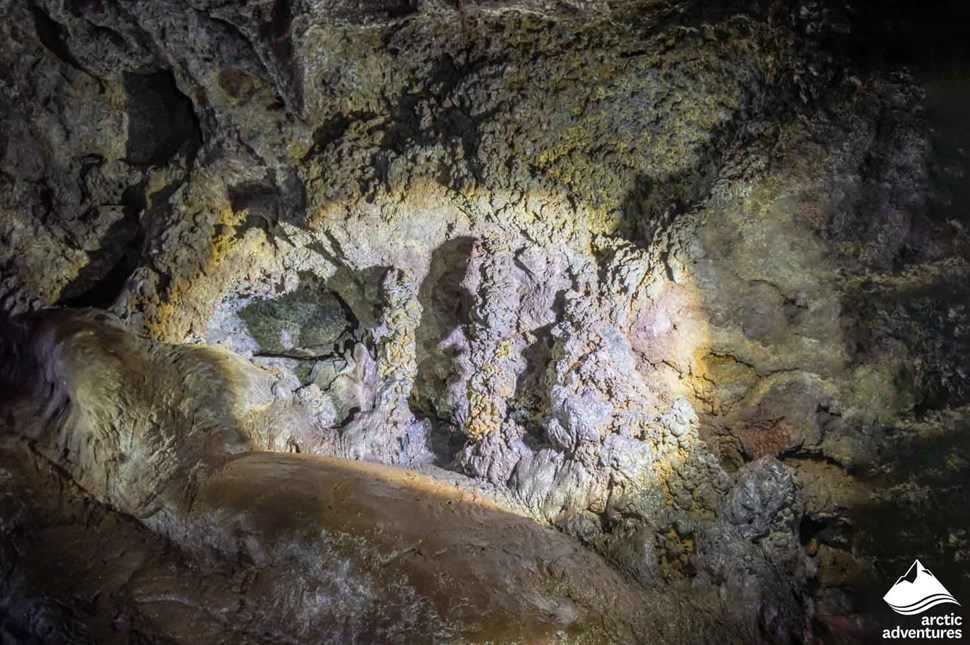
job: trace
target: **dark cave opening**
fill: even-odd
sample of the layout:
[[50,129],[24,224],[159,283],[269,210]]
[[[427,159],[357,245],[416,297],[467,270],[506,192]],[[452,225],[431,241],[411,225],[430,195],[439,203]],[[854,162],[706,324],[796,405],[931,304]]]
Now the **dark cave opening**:
[[187,165],[191,165],[202,144],[202,134],[191,100],[179,90],[173,72],[165,70],[150,74],[125,73],[122,78],[128,98],[128,120],[127,159],[131,164],[139,166],[164,166],[178,153],[185,158]]

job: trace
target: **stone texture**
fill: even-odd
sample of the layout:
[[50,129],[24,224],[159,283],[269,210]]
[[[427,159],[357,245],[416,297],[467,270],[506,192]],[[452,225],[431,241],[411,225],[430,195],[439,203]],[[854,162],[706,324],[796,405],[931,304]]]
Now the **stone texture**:
[[[954,567],[956,596],[968,573],[962,515],[931,495],[941,523],[926,522],[919,491],[962,491],[968,394],[966,312],[968,260],[959,119],[947,121],[938,106],[959,103],[954,83],[900,62],[894,43],[925,36],[923,17],[870,3],[633,1],[549,5],[542,3],[143,2],[82,3],[0,0],[0,177],[0,377],[14,430],[100,503],[143,519],[174,512],[239,454],[260,451],[345,458],[413,468],[481,490],[579,540],[640,583],[730,600],[712,610],[752,640],[867,639],[877,580],[899,577],[894,568],[921,547]],[[902,522],[908,533],[886,546],[880,534]]]

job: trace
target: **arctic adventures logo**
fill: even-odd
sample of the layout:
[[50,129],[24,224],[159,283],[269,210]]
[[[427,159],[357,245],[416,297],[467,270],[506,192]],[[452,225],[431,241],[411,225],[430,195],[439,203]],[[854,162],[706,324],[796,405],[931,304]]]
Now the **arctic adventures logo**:
[[[919,560],[915,560],[905,575],[899,578],[882,599],[897,613],[906,616],[915,616],[939,605],[946,604],[961,605],[943,585]],[[883,630],[883,639],[962,639],[962,616],[952,613],[942,615],[924,616],[920,618],[919,627],[908,628],[900,626]]]

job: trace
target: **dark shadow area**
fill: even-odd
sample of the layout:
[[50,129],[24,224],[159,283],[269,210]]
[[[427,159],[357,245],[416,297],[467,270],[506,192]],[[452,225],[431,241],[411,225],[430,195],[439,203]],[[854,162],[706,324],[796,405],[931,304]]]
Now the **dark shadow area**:
[[[337,293],[350,309],[353,314],[367,330],[374,330],[379,324],[384,304],[382,292],[382,283],[388,271],[388,267],[376,266],[358,270],[346,265],[344,259],[328,253],[322,253],[339,268],[327,281],[327,287]],[[314,250],[323,251],[318,246]]]
[[[680,217],[704,205],[717,181],[722,168],[731,154],[740,148],[755,141],[754,136],[744,128],[750,111],[764,111],[766,119],[773,114],[778,121],[791,117],[792,110],[790,105],[771,96],[758,98],[762,105],[754,104],[740,107],[731,119],[711,132],[710,139],[696,153],[696,163],[680,171],[658,178],[639,173],[621,203],[619,234],[640,247],[646,247],[655,241],[659,233]],[[783,93],[775,92],[780,97]]]
[[231,186],[228,190],[228,195],[233,212],[247,211],[246,219],[237,226],[237,237],[243,236],[247,230],[254,228],[263,230],[271,241],[276,237],[287,237],[279,225],[283,222],[297,225],[305,219],[306,199],[305,187],[294,169],[288,167],[282,169],[278,177],[268,170],[263,180],[245,182]]
[[967,37],[967,27],[970,23],[970,4],[962,0],[937,0],[922,3],[909,0],[864,0],[860,2],[829,2],[832,11],[843,12],[847,26],[852,37],[844,40],[854,57],[880,65],[899,63],[907,64],[936,63],[970,58],[970,41]]
[[[970,226],[970,211],[967,207],[970,202],[970,122],[967,117],[970,112],[970,62],[965,60],[959,63],[944,65],[927,65],[919,74],[926,93],[926,112],[931,149],[930,170],[930,196],[927,213],[932,223],[942,225],[956,221],[965,229]],[[927,241],[938,245],[952,245],[952,230],[949,235]],[[970,26],[970,15],[965,24]],[[970,34],[964,34],[969,40]]]
[[439,404],[450,380],[459,374],[455,360],[460,347],[441,348],[441,344],[457,329],[468,324],[472,297],[462,285],[475,241],[472,237],[459,237],[445,243],[434,250],[427,275],[420,288],[418,298],[423,308],[421,321],[416,332],[416,357],[418,369],[409,402],[412,412],[419,418],[429,419],[433,425],[430,440],[438,464],[448,464],[462,446],[466,438],[452,426],[449,410],[439,410]]
[[[37,372],[37,367],[35,362],[25,348],[34,324],[34,315],[29,313],[10,316],[5,312],[0,312],[0,425],[9,413],[5,406],[23,394],[29,384],[23,375]],[[16,295],[11,293],[0,293],[0,302]],[[3,267],[0,267],[0,276],[3,276]]]
[[552,359],[554,340],[551,333],[554,324],[549,324],[534,331],[537,340],[524,349],[522,356],[526,364],[525,370],[517,378],[515,392],[509,404],[509,416],[526,430],[522,440],[534,450],[552,447],[541,424],[542,418],[537,415],[550,408],[550,391],[545,381],[547,369]]
[[846,296],[852,307],[853,325],[847,338],[853,354],[860,360],[892,351],[902,341],[914,357],[897,377],[901,385],[918,395],[914,411],[918,419],[932,411],[958,407],[970,403],[970,375],[966,368],[966,357],[970,355],[970,339],[963,326],[966,314],[963,310],[970,301],[970,284],[958,280],[959,276],[948,276],[944,274],[924,283],[880,284],[866,281]]
[[112,305],[121,293],[128,278],[143,261],[144,230],[141,225],[141,216],[146,206],[144,186],[139,184],[126,189],[122,195],[123,218],[110,227],[104,237],[101,249],[90,254],[90,261],[64,290],[58,304],[69,307],[89,307],[106,308]]
[[936,0],[921,3],[910,0],[865,0],[849,2],[845,0],[824,0],[813,2],[800,2],[788,0],[728,0],[721,2],[698,0],[682,8],[678,16],[680,24],[699,24],[715,22],[736,14],[764,16],[777,23],[790,25],[817,40],[826,50],[874,67],[901,64],[939,63],[970,58],[970,41],[967,37],[967,26],[970,22],[970,4],[963,0]]
[[237,236],[241,237],[248,230],[253,228],[262,230],[269,235],[279,224],[282,207],[279,193],[275,186],[262,182],[246,182],[229,188],[228,195],[232,210],[237,213],[247,211],[246,219],[237,228]]
[[77,59],[72,55],[66,43],[64,28],[52,19],[39,8],[35,6],[32,10],[36,32],[43,45],[59,59],[66,64],[79,70],[84,71]]
[[[854,634],[864,641],[878,640],[882,629],[896,625],[919,627],[919,617],[898,616],[884,603],[883,597],[898,578],[906,573],[916,559],[929,569],[952,595],[961,601],[970,596],[970,508],[966,501],[970,493],[970,416],[965,409],[941,414],[930,426],[893,430],[881,455],[859,479],[873,493],[857,507],[850,510],[847,525],[837,526],[814,523],[804,527],[821,543],[862,556],[872,564],[871,569],[846,570],[848,584],[845,588],[853,605],[852,610],[870,617],[865,624],[841,633],[839,623],[826,627],[829,638],[844,638],[861,627],[863,632]],[[954,605],[941,605],[925,614],[932,615],[962,611]]]
[[190,166],[202,144],[202,134],[190,99],[179,91],[173,75],[169,70],[146,75],[129,73],[123,74],[123,82],[128,98],[129,123],[126,153],[128,162],[137,166],[164,166],[177,154],[183,155]]

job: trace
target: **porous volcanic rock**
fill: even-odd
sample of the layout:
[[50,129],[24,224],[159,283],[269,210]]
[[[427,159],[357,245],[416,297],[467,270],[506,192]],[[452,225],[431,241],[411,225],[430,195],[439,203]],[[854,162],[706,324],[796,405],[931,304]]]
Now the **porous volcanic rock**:
[[[937,24],[896,3],[660,0],[438,3],[0,0],[0,377],[5,428],[0,526],[4,631],[26,642],[77,638],[235,642],[317,638],[329,628],[337,641],[430,639],[545,638],[706,642],[719,623],[737,641],[866,640],[877,626],[879,597],[917,554],[935,571],[949,569],[951,593],[970,592],[970,539],[962,497],[968,487],[970,249],[966,227],[965,126],[946,109],[967,105],[965,57],[942,2]],[[184,591],[185,615],[166,628],[143,595],[169,593],[158,570],[189,579],[226,580],[219,602],[239,602],[233,632],[222,632],[229,610],[205,609],[207,591]],[[79,539],[90,526],[72,561],[79,589],[47,584],[34,559],[54,550],[31,539]],[[140,545],[107,583],[113,565],[95,561],[99,543],[118,549],[129,540]],[[459,560],[479,526],[486,563],[462,572]],[[330,485],[338,470],[357,483],[351,496]],[[534,545],[545,540],[566,555],[567,567]],[[369,624],[359,612],[382,603],[389,613]],[[18,502],[18,482],[31,482],[37,502]],[[400,568],[376,579],[372,556]],[[899,50],[899,42],[922,43],[925,59]],[[326,587],[344,561],[346,589]],[[482,496],[425,495],[436,486]],[[347,525],[341,518],[355,505],[368,512]],[[499,572],[525,570],[502,588]],[[464,595],[446,596],[448,575]],[[271,600],[291,580],[293,596]],[[438,563],[421,549],[450,553]]]

